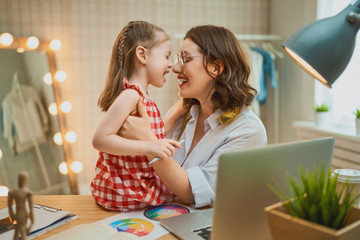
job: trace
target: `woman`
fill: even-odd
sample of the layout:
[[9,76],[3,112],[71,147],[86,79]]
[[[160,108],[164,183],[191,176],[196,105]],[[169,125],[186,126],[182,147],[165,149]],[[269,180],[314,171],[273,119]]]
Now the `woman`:
[[[222,152],[231,150],[262,146],[266,145],[267,141],[266,131],[261,121],[249,108],[257,91],[249,85],[248,80],[250,71],[245,54],[234,35],[228,29],[211,25],[196,26],[188,31],[180,48],[180,53],[175,56],[173,71],[177,75],[179,83],[179,95],[184,99],[177,102],[166,118],[167,126],[172,126],[167,134],[167,138],[180,139],[185,139],[182,149],[178,149],[173,158],[163,159],[152,164],[157,174],[166,186],[171,190],[185,203],[191,203],[195,207],[201,207],[211,204],[215,197],[215,187],[219,156]],[[141,118],[129,117],[121,130],[121,135],[131,138],[151,141],[156,139],[149,126],[148,117],[143,110],[140,101],[138,105]],[[151,161],[156,156],[146,156]]]

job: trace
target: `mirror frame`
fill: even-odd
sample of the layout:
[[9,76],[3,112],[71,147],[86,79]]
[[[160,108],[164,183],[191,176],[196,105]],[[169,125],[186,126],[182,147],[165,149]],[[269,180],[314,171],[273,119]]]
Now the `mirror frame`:
[[[22,37],[17,37],[13,36],[13,42],[10,46],[5,46],[0,43],[0,49],[11,49],[15,50],[22,49],[25,51],[31,51],[36,52],[41,51],[45,52],[48,60],[49,68],[52,78],[52,87],[54,94],[55,102],[58,107],[63,99],[61,89],[61,83],[55,80],[54,77],[57,70],[55,51],[50,49],[50,42],[48,41],[39,40],[39,45],[36,49],[32,49],[26,46],[26,42],[28,38]],[[68,169],[68,173],[67,175],[71,194],[79,194],[77,179],[76,173],[71,170],[71,165],[73,161],[72,153],[71,144],[64,140],[64,137],[68,129],[65,114],[60,111],[58,111],[57,117],[59,124],[60,131],[63,138],[63,142],[62,146],[64,154],[65,160]]]

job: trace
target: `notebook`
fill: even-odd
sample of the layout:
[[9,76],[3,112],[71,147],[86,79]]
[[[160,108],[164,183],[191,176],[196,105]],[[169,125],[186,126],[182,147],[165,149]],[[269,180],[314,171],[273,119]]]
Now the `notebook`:
[[311,170],[315,164],[320,167],[323,163],[326,169],[330,168],[334,146],[334,138],[322,138],[295,142],[272,145],[265,147],[234,151],[224,153],[220,156],[217,181],[215,202],[213,209],[202,210],[187,214],[161,220],[161,225],[180,238],[188,240],[195,239],[205,239],[209,235],[205,229],[211,227],[211,240],[236,239],[271,239],[270,230],[268,226],[264,208],[279,201],[276,195],[269,189],[268,184],[273,184],[275,183],[287,190],[287,184],[288,174],[295,177],[299,177],[299,167],[301,164],[304,170],[308,169]]

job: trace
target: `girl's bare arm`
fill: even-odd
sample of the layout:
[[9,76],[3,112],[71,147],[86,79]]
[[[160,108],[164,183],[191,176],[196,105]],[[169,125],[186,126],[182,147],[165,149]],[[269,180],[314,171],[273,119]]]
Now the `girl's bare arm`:
[[[123,91],[117,98],[105,114],[98,126],[94,134],[92,141],[94,148],[100,151],[115,155],[138,155],[153,154],[160,157],[167,158],[175,153],[175,147],[181,147],[175,140],[167,139],[158,140],[157,138],[151,141],[143,141],[124,138],[119,136],[118,133],[127,117],[128,117],[130,113],[136,110],[137,102],[142,101],[137,92],[131,89]],[[147,115],[146,111],[144,110],[145,114]]]
[[136,104],[140,97],[138,93],[135,90],[129,89],[123,91],[116,99],[105,114],[101,120],[93,136],[92,143],[95,149],[104,152],[116,155],[127,155],[139,153],[145,154],[146,152],[145,144],[136,144],[137,141],[126,139],[117,135],[117,134],[123,123],[128,115],[136,109]]
[[[194,198],[188,177],[186,171],[170,157],[166,159],[161,159],[153,164],[152,165],[157,174],[167,187],[173,192],[185,203],[194,203]],[[120,136],[125,136],[129,138],[136,139],[141,139],[147,141],[151,141],[156,139],[156,137],[148,126],[149,120],[148,116],[141,106],[142,103],[139,100],[139,104],[138,110],[141,117],[135,117],[129,116],[123,126],[120,132]],[[148,160],[151,161],[155,156],[150,154],[146,154]]]

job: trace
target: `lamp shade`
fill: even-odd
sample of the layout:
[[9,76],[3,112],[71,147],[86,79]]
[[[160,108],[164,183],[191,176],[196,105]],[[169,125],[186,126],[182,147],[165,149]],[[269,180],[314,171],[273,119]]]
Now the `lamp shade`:
[[357,19],[350,21],[348,15],[353,13],[358,14],[360,11],[360,0],[355,3],[351,4],[341,12],[335,16],[313,22],[304,27],[298,31],[288,40],[282,46],[286,53],[299,65],[312,76],[330,88],[346,67],[352,55],[355,45],[357,33],[360,27],[360,21]]

